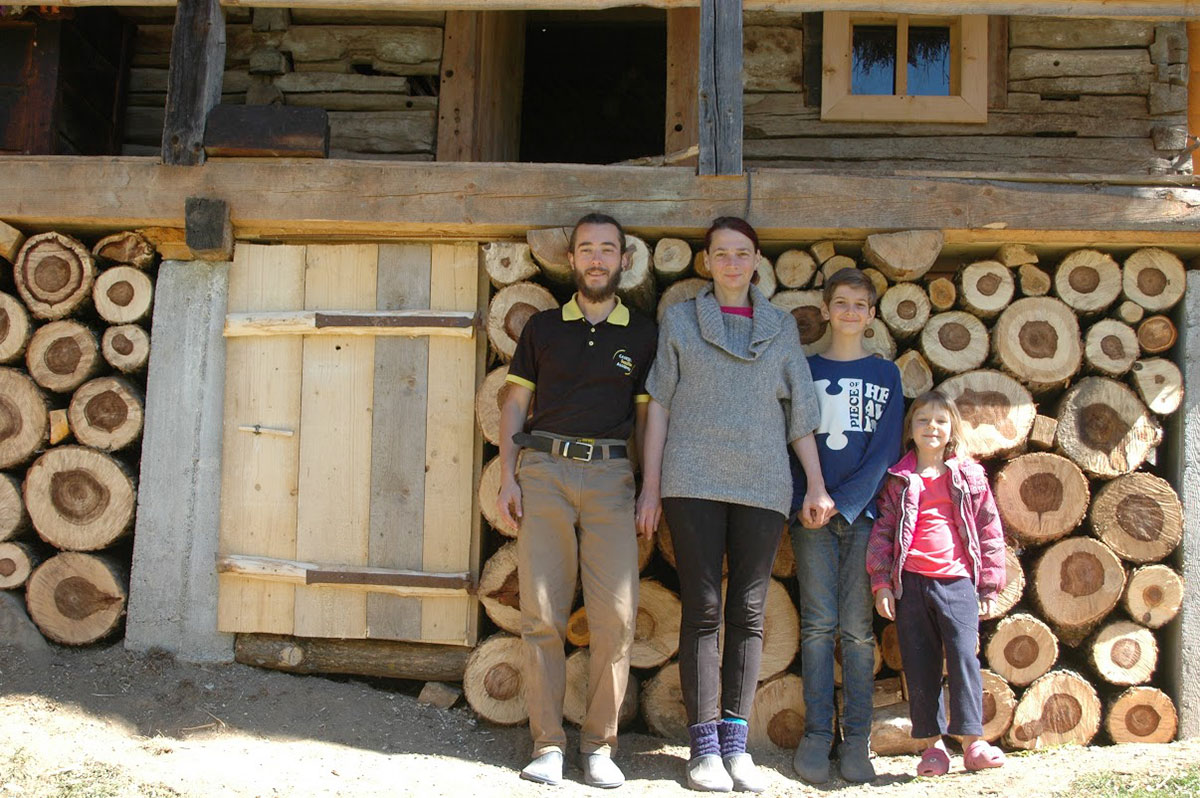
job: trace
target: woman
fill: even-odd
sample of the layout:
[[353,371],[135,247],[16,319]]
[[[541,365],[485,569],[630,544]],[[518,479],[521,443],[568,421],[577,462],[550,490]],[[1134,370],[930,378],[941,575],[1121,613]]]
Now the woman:
[[[741,218],[716,218],[705,237],[705,250],[713,282],[694,299],[668,308],[660,330],[657,356],[646,381],[649,404],[643,471],[644,483],[637,509],[638,529],[645,535],[657,527],[660,512],[665,512],[676,552],[682,606],[679,663],[692,746],[686,777],[690,788],[707,791],[761,791],[765,785],[744,748],[761,659],[764,604],[774,559],[793,496],[786,444],[792,444],[808,476],[808,507],[819,513],[832,504],[824,490],[813,432],[819,421],[817,400],[796,326],[789,314],[773,306],[753,284],[759,252],[756,231]],[[718,653],[721,612],[722,565],[728,558],[724,656]]]

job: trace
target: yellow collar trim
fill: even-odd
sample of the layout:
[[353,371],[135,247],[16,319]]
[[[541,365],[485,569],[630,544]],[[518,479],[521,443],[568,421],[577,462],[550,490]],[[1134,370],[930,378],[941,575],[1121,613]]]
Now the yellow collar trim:
[[[606,319],[608,323],[619,326],[628,326],[630,318],[629,308],[622,303],[621,299],[617,297],[615,306]],[[583,313],[577,302],[577,296],[573,295],[571,299],[562,307],[561,312],[562,320],[567,322],[579,320],[585,318]]]

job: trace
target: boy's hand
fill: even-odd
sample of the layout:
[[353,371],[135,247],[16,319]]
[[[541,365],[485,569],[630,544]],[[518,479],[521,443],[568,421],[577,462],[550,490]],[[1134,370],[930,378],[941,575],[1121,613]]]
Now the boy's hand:
[[895,621],[895,600],[893,592],[890,588],[882,587],[875,594],[875,608],[880,616],[890,621]]
[[810,529],[817,529],[827,524],[836,512],[836,507],[834,502],[827,492],[822,488],[810,488],[806,494],[800,512],[800,519],[803,526]]
[[994,596],[990,598],[984,598],[979,600],[979,611],[980,617],[989,616],[994,613],[997,605],[997,600]]

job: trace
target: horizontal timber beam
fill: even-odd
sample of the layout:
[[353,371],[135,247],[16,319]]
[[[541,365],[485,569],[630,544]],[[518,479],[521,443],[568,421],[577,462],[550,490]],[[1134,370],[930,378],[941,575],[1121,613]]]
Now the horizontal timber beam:
[[237,313],[227,315],[223,333],[226,337],[289,335],[351,335],[419,337],[432,336],[472,337],[478,324],[477,313],[468,311],[408,310],[400,311],[328,311],[307,310],[301,311]]
[[297,159],[210,159],[203,167],[167,167],[151,158],[0,156],[0,219],[27,232],[56,229],[83,233],[147,227],[183,227],[184,198],[197,195],[226,198],[238,240],[295,241],[382,240],[469,240],[522,239],[530,227],[569,226],[586,211],[610,212],[637,234],[699,237],[715,216],[733,214],[749,217],[765,242],[861,237],[864,233],[912,229],[942,229],[948,242],[1006,242],[1088,244],[1155,242],[1163,245],[1200,243],[1200,190],[1165,178],[1161,184],[1115,185],[1095,175],[1069,182],[1062,176],[1031,181],[1030,175],[988,180],[970,176],[852,175],[769,168],[734,177],[698,177],[692,168],[526,164],[370,162]]
[[362,566],[327,565],[276,558],[241,555],[227,555],[218,559],[217,572],[254,579],[300,585],[316,585],[387,593],[400,596],[453,597],[472,594],[476,587],[470,573],[433,573]]
[[[795,13],[815,11],[884,11],[896,13],[968,14],[1099,17],[1136,17],[1169,19],[1200,18],[1200,0],[1042,0],[1035,2],[1027,0],[890,0],[743,0],[746,11],[773,11],[781,13]],[[598,10],[637,5],[668,9],[699,7],[701,0],[224,0],[221,5],[241,7],[281,7],[384,11],[411,10],[480,10],[493,11],[516,10]],[[60,0],[49,5],[70,6],[113,5],[112,0]],[[120,4],[126,6],[174,6],[172,0],[122,0]]]

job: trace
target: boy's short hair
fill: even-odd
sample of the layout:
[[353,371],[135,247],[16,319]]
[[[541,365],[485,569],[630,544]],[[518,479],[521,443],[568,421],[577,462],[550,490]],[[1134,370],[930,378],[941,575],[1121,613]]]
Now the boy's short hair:
[[823,291],[823,301],[826,306],[830,305],[835,290],[840,287],[849,287],[864,290],[867,294],[870,306],[874,307],[878,299],[878,295],[874,282],[862,271],[853,267],[846,267],[837,271],[826,281]]
[[626,236],[623,226],[614,218],[607,214],[595,212],[584,215],[577,221],[571,231],[568,244],[568,252],[574,253],[577,230],[584,225],[613,225],[619,232],[620,250],[623,254],[627,248]]

